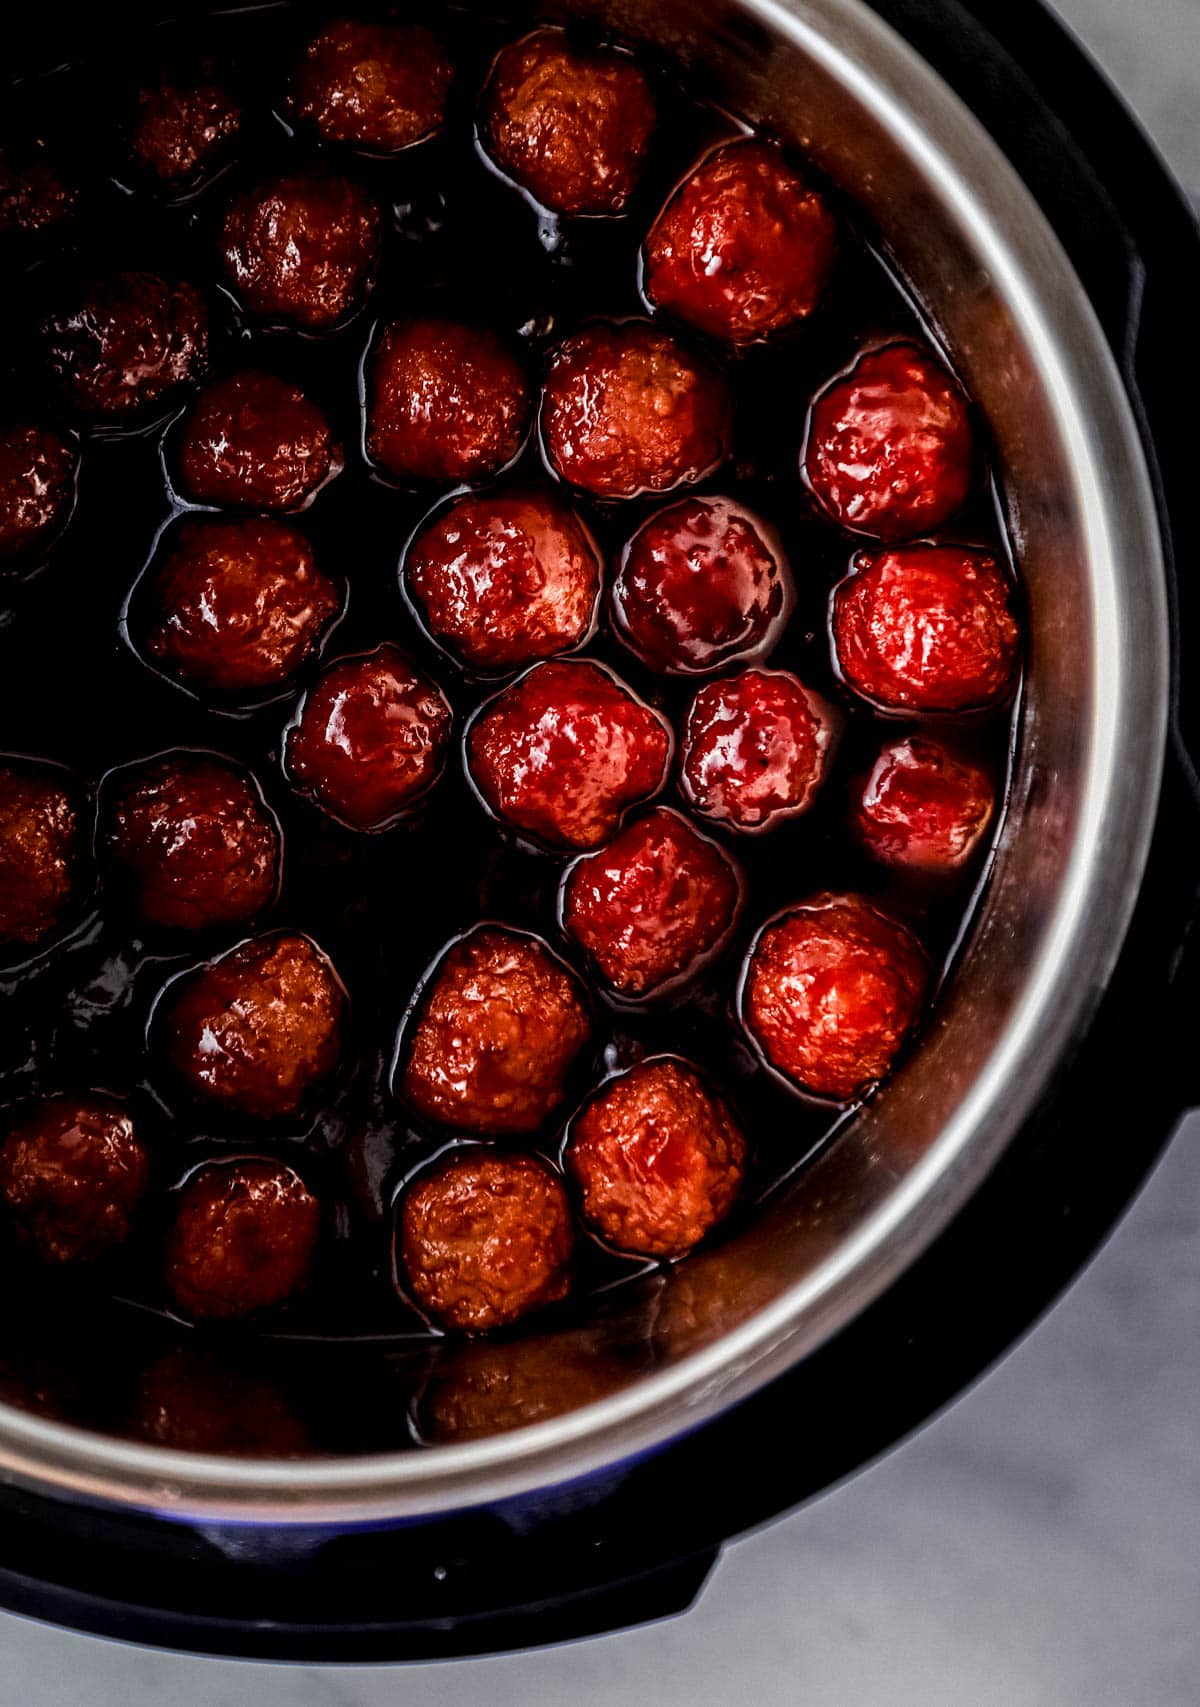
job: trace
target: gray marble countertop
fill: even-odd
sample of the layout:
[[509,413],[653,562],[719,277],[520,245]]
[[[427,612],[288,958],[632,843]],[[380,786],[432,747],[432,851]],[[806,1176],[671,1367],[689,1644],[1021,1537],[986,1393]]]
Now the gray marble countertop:
[[[404,1670],[256,1667],[143,1652],[0,1615],[1,1701],[19,1707],[302,1707],[368,1707],[401,1701],[425,1707],[626,1707],[721,1707],[740,1699],[761,1707],[1144,1707],[1195,1707],[1200,1700],[1200,1338],[1200,1117],[1185,1125],[1121,1226],[1066,1297],[986,1379],[916,1437],[812,1506],[729,1548],[695,1609],[684,1619],[562,1650]],[[1200,196],[1200,0],[1058,0],[1060,9],[1113,76],[1192,193]]]

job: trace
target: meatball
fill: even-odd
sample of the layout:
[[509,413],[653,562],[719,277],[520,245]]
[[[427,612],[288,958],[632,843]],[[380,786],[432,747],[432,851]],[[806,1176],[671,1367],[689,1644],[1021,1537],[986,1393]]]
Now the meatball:
[[417,1181],[403,1198],[398,1225],[398,1262],[418,1307],[444,1326],[457,1331],[478,1332],[502,1327],[567,1295],[574,1232],[566,1193],[559,1179],[546,1165],[532,1157],[471,1150]]
[[537,1131],[563,1102],[569,1073],[591,1035],[591,1022],[583,992],[572,974],[537,938],[486,924],[453,943],[429,976],[404,1044],[401,1093],[421,1116],[468,1132],[492,1135],[528,1134]]
[[685,723],[680,771],[681,792],[698,813],[733,830],[750,833],[770,829],[806,811],[829,773],[838,732],[838,720],[831,707],[790,672],[751,668],[698,690]]
[[613,673],[591,661],[549,661],[538,665],[486,704],[469,726],[466,745],[467,772],[485,805],[505,824],[552,848],[585,850],[599,846],[617,830],[626,809],[659,793],[666,779],[672,744],[669,726]]
[[281,175],[236,196],[226,212],[222,236],[222,257],[226,280],[247,312],[259,317],[288,323],[310,332],[328,331],[348,319],[361,306],[381,248],[380,211],[371,196],[357,183],[339,175]]
[[206,1165],[191,1175],[180,1190],[175,1218],[166,1240],[165,1277],[176,1306],[194,1319],[227,1319],[245,1316],[279,1305],[302,1289],[309,1277],[320,1234],[320,1205],[294,1169],[267,1159],[251,1158]]
[[49,428],[28,424],[0,427],[0,562],[31,558],[44,551],[63,530],[74,505],[78,454],[72,441]]
[[41,143],[25,149],[0,148],[0,236],[10,235],[28,237],[57,226],[75,212],[79,199],[78,187],[66,177],[53,157]]
[[301,510],[343,466],[342,451],[323,412],[298,387],[266,372],[243,372],[211,383],[201,393],[183,423],[178,448],[178,463],[183,496],[197,503],[280,512]]
[[815,398],[810,410],[801,467],[810,489],[821,508],[842,527],[892,543],[935,529],[962,508],[972,485],[974,450],[967,400],[953,378],[930,354],[909,341],[898,341],[862,354],[848,373],[832,382]]
[[452,727],[452,713],[439,687],[415,669],[399,649],[386,643],[367,655],[342,659],[325,669],[311,688],[285,738],[285,766],[292,780],[334,818],[357,830],[377,830],[396,821],[430,789],[442,771]]
[[118,1103],[100,1094],[48,1096],[10,1127],[0,1147],[0,1197],[40,1256],[55,1263],[96,1260],[127,1240],[149,1177],[149,1158],[128,1112]]
[[316,565],[311,544],[296,528],[275,520],[204,518],[183,522],[155,575],[152,587],[152,617],[145,641],[146,650],[168,674],[190,687],[232,697],[254,695],[284,686],[317,650],[340,611],[342,600],[338,586]]
[[745,1169],[747,1149],[743,1135],[727,1104],[710,1090],[697,1069],[684,1060],[666,1057],[646,1060],[605,1083],[572,1120],[564,1156],[566,1168],[579,1189],[584,1220],[606,1242],[626,1252],[663,1258],[683,1256],[726,1216],[738,1196]]
[[483,1438],[536,1424],[598,1400],[628,1384],[638,1373],[637,1365],[616,1355],[593,1328],[582,1328],[494,1343],[481,1340],[458,1345],[442,1353],[414,1412],[418,1437],[428,1444],[445,1444]]
[[295,78],[290,108],[297,119],[311,124],[325,141],[348,144],[377,153],[396,153],[442,129],[452,73],[450,65],[432,32],[418,25],[360,21],[341,18],[323,28],[307,42]]
[[592,632],[603,567],[595,540],[576,512],[552,492],[516,489],[460,497],[428,522],[409,546],[404,565],[404,583],[431,637],[464,664],[483,671],[510,670],[581,646]]
[[791,573],[774,531],[747,509],[725,498],[685,498],[650,517],[625,546],[611,593],[615,635],[650,669],[665,673],[703,674],[741,659],[766,656],[780,637],[795,604]]
[[656,220],[645,243],[644,287],[649,301],[712,336],[740,344],[758,341],[807,317],[816,306],[832,274],[836,250],[836,225],[824,200],[771,143],[749,139],[720,147],[691,173]]
[[169,929],[201,929],[250,921],[271,903],[278,887],[281,850],[279,827],[252,778],[237,765],[205,753],[176,752],[143,762],[120,773],[101,826],[101,851],[131,886],[142,918]]
[[585,49],[571,45],[561,30],[546,27],[503,49],[495,61],[484,97],[482,136],[485,149],[498,168],[548,210],[566,215],[609,215],[621,213],[637,185],[655,122],[655,105],[649,82],[637,63],[625,53],[603,48]]
[[63,773],[53,767],[0,759],[0,946],[34,946],[62,923],[74,898],[81,852],[81,836],[76,807]]
[[833,590],[831,627],[837,668],[848,686],[884,709],[929,712],[956,712],[994,703],[1008,692],[1016,669],[1020,633],[1010,607],[1011,585],[991,553],[957,546],[914,545],[893,551],[856,554],[850,575]]
[[691,977],[726,942],[737,915],[741,896],[740,874],[730,856],[673,810],[660,807],[625,827],[603,851],[583,856],[569,868],[560,893],[560,917],[565,934],[585,952],[600,975],[619,996],[632,999],[661,994]]
[[42,324],[50,367],[71,406],[84,416],[117,425],[167,398],[181,386],[198,378],[207,364],[209,316],[198,292],[188,283],[173,284],[150,272],[125,272],[82,288],[60,302]]
[[541,426],[547,462],[562,479],[600,498],[628,498],[697,482],[715,471],[727,453],[731,429],[731,404],[725,380],[718,370],[669,334],[643,321],[592,324],[560,344],[551,356],[542,399]]
[[243,1457],[294,1458],[309,1456],[314,1450],[310,1434],[276,1381],[233,1363],[225,1352],[179,1345],[164,1353],[146,1371],[134,1404],[131,1424],[134,1435],[153,1444],[177,1450]]
[[746,960],[740,993],[741,1015],[746,1031],[770,1066],[810,1094],[839,1101],[851,1100],[885,1075],[904,1039],[919,1015],[928,982],[927,960],[916,938],[903,926],[855,895],[823,894],[797,905],[765,925]]
[[167,991],[165,1027],[168,1059],[186,1086],[196,1097],[240,1114],[272,1118],[296,1115],[310,1092],[330,1077],[339,1063],[346,1002],[343,988],[326,956],[306,937],[286,931],[253,938],[185,975]]
[[168,73],[139,90],[130,147],[134,164],[174,192],[192,188],[221,164],[241,123],[241,110],[210,66],[202,66],[194,73],[178,76]]
[[885,865],[936,873],[957,871],[964,866],[978,847],[995,809],[995,791],[987,769],[936,737],[911,735],[885,745],[853,798],[851,824],[858,838],[873,856]]
[[519,455],[528,430],[531,403],[524,367],[492,331],[437,319],[416,319],[390,324],[383,332],[370,359],[366,427],[366,453],[386,473],[399,480],[477,481],[501,470]]

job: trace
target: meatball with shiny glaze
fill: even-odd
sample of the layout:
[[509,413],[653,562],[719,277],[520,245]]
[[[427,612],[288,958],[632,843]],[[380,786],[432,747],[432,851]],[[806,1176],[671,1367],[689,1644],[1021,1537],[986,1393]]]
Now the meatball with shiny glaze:
[[59,1095],[45,1098],[11,1124],[0,1148],[0,1198],[40,1257],[55,1263],[92,1261],[105,1255],[127,1241],[149,1177],[149,1157],[124,1106],[105,1096],[94,1093],[81,1096]]
[[63,298],[42,324],[49,365],[71,408],[98,422],[118,424],[163,401],[204,372],[208,353],[208,313],[197,291],[188,283],[173,284],[150,272],[127,272],[91,284]]
[[463,1332],[482,1332],[505,1326],[564,1297],[568,1291],[574,1235],[569,1205],[561,1181],[544,1163],[530,1156],[473,1150],[451,1159],[413,1184],[402,1201],[397,1232],[398,1265],[419,1308],[444,1327]]
[[175,1218],[167,1239],[165,1266],[166,1283],[179,1310],[195,1320],[244,1317],[279,1305],[301,1290],[309,1278],[320,1235],[320,1204],[294,1169],[267,1159],[251,1158],[205,1165],[192,1175],[179,1190]]
[[542,399],[541,430],[549,466],[565,481],[601,498],[629,498],[694,483],[710,475],[726,457],[731,433],[731,404],[725,380],[718,370],[671,335],[645,322],[593,323],[560,344],[551,355]]
[[739,995],[743,1025],[769,1065],[802,1089],[822,1098],[848,1102],[884,1076],[920,1012],[928,983],[928,963],[918,940],[903,926],[855,895],[823,894],[795,906],[766,925],[750,949]]
[[432,135],[442,128],[452,73],[449,62],[432,32],[421,26],[339,18],[324,27],[306,43],[294,80],[290,110],[297,119],[312,125],[325,141],[348,144],[377,154],[396,153]]
[[615,832],[628,808],[659,793],[666,779],[672,745],[669,727],[614,674],[591,661],[549,661],[536,666],[485,705],[469,727],[466,746],[468,772],[482,800],[502,823],[552,848],[586,850],[600,845]]
[[24,148],[0,147],[0,236],[30,237],[59,225],[76,210],[79,199],[79,187],[66,176],[53,156],[40,142]]
[[131,154],[135,164],[174,192],[193,188],[221,164],[241,124],[241,110],[211,66],[203,65],[191,73],[179,76],[169,73],[138,91],[138,108],[131,139]]
[[74,505],[78,454],[73,442],[54,430],[30,423],[0,427],[0,563],[32,559],[47,550],[64,528]]
[[700,688],[689,709],[684,729],[680,769],[681,788],[686,799],[700,814],[732,830],[751,833],[768,830],[807,811],[828,775],[840,724],[832,708],[793,674],[779,670],[750,669]]
[[257,317],[289,323],[304,331],[319,332],[336,328],[360,308],[380,253],[381,218],[375,201],[359,184],[340,175],[283,175],[236,196],[229,206],[223,225],[222,254],[226,280],[245,309]]
[[181,495],[195,503],[286,513],[304,508],[320,488],[343,468],[342,451],[323,412],[299,387],[270,374],[251,371],[214,381],[204,388],[182,423],[177,452]]
[[950,873],[962,869],[978,849],[995,809],[995,792],[988,769],[939,738],[914,734],[886,745],[853,796],[851,822],[854,833],[874,858],[886,865],[931,873]]
[[418,1114],[462,1131],[490,1135],[528,1134],[538,1130],[563,1102],[569,1073],[591,1034],[591,1021],[581,988],[572,974],[536,937],[485,924],[454,943],[435,967],[421,993],[419,1005],[402,1038],[401,1094]]
[[386,643],[367,655],[339,660],[324,670],[306,696],[299,713],[285,736],[285,767],[292,781],[333,817],[359,831],[377,830],[396,821],[428,792],[442,771],[452,726],[452,713],[439,687],[418,671],[398,648]]
[[82,840],[76,807],[65,774],[54,767],[21,760],[0,759],[0,948],[33,947],[49,935],[67,916],[75,894]]

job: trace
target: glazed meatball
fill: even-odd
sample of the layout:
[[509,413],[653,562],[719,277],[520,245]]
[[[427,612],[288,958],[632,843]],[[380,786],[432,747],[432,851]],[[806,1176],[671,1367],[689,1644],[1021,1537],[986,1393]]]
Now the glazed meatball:
[[774,531],[744,507],[724,498],[686,498],[649,517],[625,546],[611,593],[614,633],[648,668],[662,673],[699,674],[715,671],[735,661],[767,655],[785,628],[795,602],[791,573]]
[[885,746],[852,799],[851,827],[868,851],[883,864],[935,873],[961,870],[978,848],[995,810],[995,791],[986,767],[954,750],[947,742],[930,736],[910,735]]
[[0,759],[0,947],[34,947],[60,925],[70,909],[76,887],[81,850],[81,836],[76,808],[63,774],[53,767]]
[[320,1236],[320,1204],[293,1169],[270,1160],[253,1158],[205,1165],[189,1178],[179,1193],[175,1219],[167,1239],[165,1272],[168,1288],[178,1308],[193,1319],[231,1319],[278,1306],[301,1290],[308,1279]]
[[731,428],[731,400],[722,374],[674,337],[643,321],[592,324],[560,344],[551,356],[542,399],[541,427],[545,452],[552,469],[564,480],[600,498],[628,498],[697,482],[712,473],[727,454]]
[[465,665],[487,672],[516,668],[579,647],[591,634],[601,583],[602,563],[596,541],[575,511],[552,492],[515,489],[460,497],[428,522],[408,548],[404,569],[405,586],[432,638]]
[[359,21],[341,18],[326,26],[307,42],[295,78],[291,104],[294,117],[313,126],[325,141],[348,144],[377,153],[392,153],[406,148],[441,130],[452,73],[450,65],[432,32],[418,25]]
[[749,833],[770,829],[806,811],[826,778],[836,744],[839,722],[831,707],[790,672],[752,668],[699,689],[689,710],[684,731],[680,771],[681,790],[697,812],[729,829]]
[[659,793],[665,781],[672,747],[670,728],[613,673],[590,661],[549,661],[536,666],[484,706],[469,727],[466,748],[469,775],[483,802],[505,824],[552,848],[585,850],[599,846],[615,832],[628,808]]
[[836,222],[822,198],[771,144],[751,139],[720,147],[690,174],[659,216],[647,237],[644,261],[645,292],[650,302],[714,337],[740,345],[762,339],[807,317],[818,303],[832,272],[836,251]]
[[770,1066],[804,1090],[820,1097],[847,1102],[884,1076],[921,1009],[928,981],[927,959],[915,937],[901,925],[854,895],[820,895],[782,914],[763,928],[748,956],[740,992],[743,1026]]
[[583,856],[568,869],[560,897],[561,922],[566,935],[583,950],[598,973],[619,996],[632,999],[661,994],[689,979],[726,941],[737,916],[741,895],[740,873],[731,858],[711,840],[699,834],[679,813],[661,807],[628,825],[603,851]]
[[63,529],[74,506],[78,455],[73,442],[49,428],[28,424],[0,427],[0,563],[32,558],[46,550]]
[[636,62],[625,53],[602,48],[588,50],[572,46],[562,31],[547,27],[503,49],[494,64],[484,99],[482,138],[488,154],[499,169],[549,211],[570,215],[608,215],[621,213],[637,185],[655,122],[655,106],[648,80]]
[[190,930],[247,922],[263,911],[274,898],[279,878],[281,843],[278,825],[252,778],[238,766],[207,754],[180,751],[149,760],[120,774],[101,825],[101,850],[133,891],[140,914],[146,921],[170,929]]
[[221,164],[242,121],[239,107],[210,66],[202,66],[194,73],[178,77],[168,73],[139,90],[130,151],[136,165],[171,190],[190,189]]
[[45,319],[43,329],[49,364],[69,404],[82,415],[100,422],[120,423],[165,400],[181,386],[198,378],[208,363],[208,317],[203,301],[190,283],[171,284],[161,276],[147,272],[128,272],[91,284],[65,298]]
[[149,1176],[149,1158],[128,1113],[119,1103],[99,1094],[47,1097],[10,1127],[0,1147],[0,1197],[40,1256],[55,1263],[95,1260],[127,1240]]
[[567,1295],[574,1232],[563,1184],[546,1165],[532,1157],[471,1150],[418,1181],[406,1194],[400,1212],[397,1243],[400,1268],[419,1307],[443,1326],[458,1331],[479,1332],[502,1327]]
[[167,992],[165,1030],[168,1059],[181,1080],[197,1098],[237,1113],[272,1118],[296,1115],[312,1090],[330,1077],[339,1063],[346,1002],[344,991],[328,959],[308,938],[291,932],[277,932],[249,940],[180,978]]
[[24,149],[0,148],[0,235],[31,236],[59,225],[76,210],[79,199],[78,187],[66,177],[44,145],[36,144]]
[[323,412],[296,386],[268,373],[246,371],[211,383],[202,391],[183,423],[177,452],[182,495],[196,503],[287,513],[306,507],[317,491],[343,467],[342,451]]
[[311,544],[296,528],[275,520],[206,518],[186,521],[179,528],[152,580],[152,614],[144,647],[165,672],[189,687],[233,697],[255,695],[284,686],[318,649],[342,604],[339,588],[316,564]]
[[443,768],[453,717],[441,690],[413,666],[398,648],[386,643],[367,655],[343,659],[324,670],[306,696],[298,716],[285,736],[285,766],[292,781],[333,817],[356,830],[377,830],[396,821],[430,790]]
[[528,1134],[540,1128],[564,1100],[568,1075],[590,1036],[591,1024],[584,996],[574,976],[538,939],[498,927],[482,925],[451,946],[432,973],[404,1044],[402,1093],[413,1109],[427,1118],[466,1132],[493,1135]]
[[801,466],[811,492],[822,509],[842,527],[892,543],[933,530],[953,516],[966,501],[973,479],[974,449],[967,400],[947,370],[921,347],[901,340],[862,354],[850,371],[827,386],[811,405]]
[[572,1120],[564,1156],[565,1166],[579,1189],[584,1220],[606,1242],[626,1252],[663,1258],[683,1256],[726,1216],[738,1195],[745,1170],[746,1142],[732,1113],[691,1064],[676,1058],[649,1059],[605,1083]]
[[638,1372],[637,1365],[618,1356],[593,1329],[583,1328],[494,1343],[481,1340],[458,1345],[442,1353],[415,1410],[415,1426],[420,1439],[428,1444],[444,1444],[484,1438],[541,1422],[598,1400],[628,1384]]
[[348,319],[361,305],[379,256],[381,226],[378,205],[360,185],[340,175],[283,175],[236,196],[229,206],[223,225],[222,256],[226,280],[245,309],[257,317],[288,323],[310,332],[328,331]]
[[180,1345],[164,1353],[146,1370],[133,1407],[131,1425],[134,1435],[153,1444],[178,1450],[244,1457],[296,1458],[310,1455],[314,1449],[310,1434],[292,1407],[287,1396],[273,1380],[233,1363],[227,1353]]
[[992,553],[963,547],[920,545],[889,551],[857,554],[850,575],[835,588],[832,601],[832,632],[837,669],[850,688],[885,709],[953,713],[994,703],[1010,689],[1016,668],[1020,635],[1011,608],[1011,586]]
[[442,320],[414,319],[386,326],[370,359],[366,435],[367,455],[386,473],[399,480],[476,481],[498,472],[516,458],[525,440],[530,417],[530,396],[524,368],[500,338],[489,330]]

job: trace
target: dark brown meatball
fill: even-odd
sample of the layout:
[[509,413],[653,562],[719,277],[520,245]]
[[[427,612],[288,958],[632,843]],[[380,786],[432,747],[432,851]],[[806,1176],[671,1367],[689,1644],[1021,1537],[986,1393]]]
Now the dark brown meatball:
[[127,272],[90,284],[70,294],[48,315],[42,326],[49,364],[70,405],[82,415],[100,422],[119,423],[165,400],[181,386],[198,378],[208,363],[208,314],[198,292],[188,283],[173,284],[150,272]]
[[340,18],[324,27],[306,43],[295,77],[291,105],[295,118],[310,123],[326,141],[349,144],[376,153],[395,153],[441,130],[452,74],[451,67],[434,35],[422,26]]
[[257,317],[287,322],[311,332],[330,330],[349,318],[362,304],[379,255],[381,226],[378,205],[359,184],[340,175],[283,175],[240,194],[230,203],[223,226],[222,251],[225,278],[246,310]]
[[81,849],[80,829],[75,804],[64,774],[56,768],[18,760],[0,760],[0,945],[35,946],[63,921],[70,907],[76,885]]
[[0,427],[0,560],[29,560],[44,552],[63,530],[74,505],[78,455],[75,445],[67,438],[49,428],[28,424]]
[[177,450],[182,495],[194,502],[284,513],[302,509],[343,466],[342,451],[322,410],[297,386],[264,372],[244,372],[210,383],[200,394],[183,423]]
[[574,1232],[568,1202],[560,1180],[544,1163],[532,1157],[474,1150],[454,1158],[414,1184],[402,1200],[398,1231],[398,1254],[403,1273],[419,1307],[443,1326],[475,1333],[504,1326],[567,1295]]
[[293,1169],[270,1160],[253,1158],[206,1165],[193,1174],[180,1190],[175,1220],[168,1236],[165,1266],[167,1283],[175,1303],[186,1315],[198,1319],[226,1319],[249,1315],[279,1305],[302,1289],[309,1276],[320,1233],[320,1205]]
[[313,1454],[312,1437],[278,1384],[266,1376],[233,1363],[227,1353],[180,1345],[163,1354],[146,1370],[132,1410],[131,1427],[136,1436],[153,1444],[177,1450],[242,1457],[297,1458]]
[[340,1059],[346,1002],[344,990],[326,956],[306,937],[291,932],[277,932],[251,939],[186,975],[167,989],[163,1025],[169,1062],[194,1096],[237,1113],[273,1118],[297,1114],[310,1092],[332,1075]]
[[57,1095],[45,1098],[10,1126],[0,1148],[0,1196],[40,1256],[55,1263],[95,1260],[126,1241],[149,1177],[149,1158],[127,1110],[108,1097],[94,1093],[82,1096]]
[[25,238],[59,225],[76,210],[79,199],[79,187],[65,175],[51,153],[39,142],[25,148],[0,148],[0,236],[11,234]]
[[120,773],[101,830],[101,850],[133,888],[140,913],[148,921],[172,929],[197,929],[248,921],[268,907],[277,889],[281,851],[279,827],[252,778],[236,765],[205,753],[177,752],[152,759]]
[[241,109],[209,65],[200,66],[192,73],[179,76],[168,73],[140,89],[130,148],[134,163],[166,187],[178,191],[193,187],[220,165],[241,125]]
[[593,1327],[580,1328],[495,1342],[473,1341],[444,1350],[416,1407],[415,1425],[421,1440],[433,1444],[445,1444],[485,1438],[547,1420],[600,1399],[630,1383],[638,1373],[637,1363],[619,1356]]

